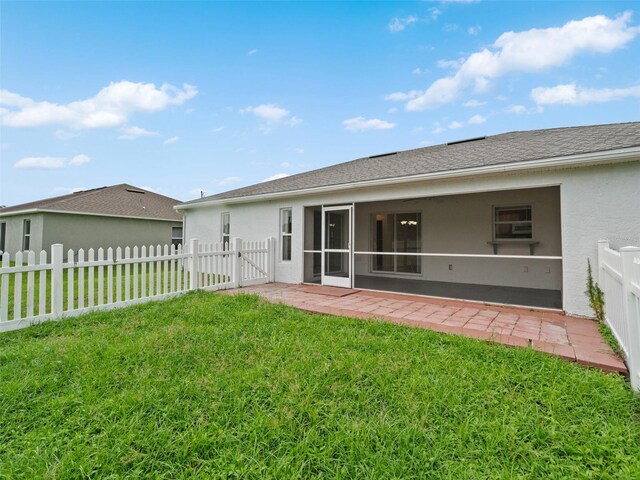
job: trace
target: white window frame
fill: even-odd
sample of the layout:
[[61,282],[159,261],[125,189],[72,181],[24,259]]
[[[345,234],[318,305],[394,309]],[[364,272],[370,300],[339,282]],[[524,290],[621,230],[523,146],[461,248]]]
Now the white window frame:
[[[531,203],[517,203],[519,204],[505,205],[494,205],[492,208],[492,223],[493,241],[498,242],[530,242],[535,239],[534,222],[534,205]],[[526,238],[498,238],[496,226],[499,224],[512,224],[512,230],[516,225],[529,224],[531,229],[530,237]],[[529,208],[531,215],[531,220],[521,221],[502,221],[500,222],[496,220],[496,214],[499,209],[507,209],[516,210],[520,208],[521,209]]]
[[[293,211],[292,207],[285,207],[280,209],[279,214],[280,246],[281,244],[280,253],[280,262],[292,262],[292,256],[293,244],[292,240],[293,224]],[[291,220],[291,232],[285,232],[283,223],[284,217],[284,213],[288,210]],[[290,237],[290,244],[289,259],[284,258],[284,237]]]
[[[23,226],[22,251],[26,251],[30,250],[31,244],[30,246],[31,234],[31,219],[24,219],[23,222]],[[28,226],[28,234],[27,231],[27,224]]]
[[[220,226],[221,237],[221,241],[223,245],[223,249],[227,250],[230,249],[231,238],[230,231],[230,212],[222,212],[220,217],[221,221]],[[225,233],[225,218],[226,216],[228,228],[228,232]],[[226,243],[224,242],[226,237]]]

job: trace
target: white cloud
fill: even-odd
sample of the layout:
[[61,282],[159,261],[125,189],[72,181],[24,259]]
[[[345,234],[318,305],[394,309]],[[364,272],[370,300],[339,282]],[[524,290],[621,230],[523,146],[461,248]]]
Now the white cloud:
[[283,162],[279,165],[284,168],[288,168],[292,166],[291,165],[289,162]]
[[522,114],[526,113],[527,109],[525,106],[517,104],[513,104],[515,105],[511,105],[504,110],[506,113],[519,115]]
[[379,119],[366,119],[360,116],[342,121],[345,130],[355,132],[367,131],[374,130],[382,130],[391,129],[397,126],[393,123],[389,122]]
[[479,26],[472,26],[467,29],[467,33],[470,35],[475,36],[479,34],[481,30],[481,27]]
[[387,111],[389,114],[393,114],[397,112],[399,110],[395,107],[392,107],[387,110]]
[[446,24],[442,29],[443,31],[448,32],[455,32],[459,30],[460,26],[456,24]]
[[437,66],[442,69],[458,69],[464,63],[465,59],[461,58],[462,59],[454,60],[438,60],[437,62]]
[[402,18],[398,17],[394,17],[391,21],[388,26],[388,30],[391,32],[396,33],[404,30],[407,26],[417,22],[418,21],[418,17],[412,15]]
[[260,127],[260,129],[264,134],[269,133],[279,126],[282,125],[295,126],[302,122],[302,120],[296,117],[291,115],[289,111],[275,104],[263,104],[256,106],[250,106],[241,110],[241,113],[251,113],[260,119],[264,122]]
[[194,197],[199,198],[205,194],[206,194],[204,189],[202,188],[198,188],[188,191],[189,195]]
[[433,134],[438,134],[442,133],[447,130],[441,126],[439,122],[436,122],[432,131]]
[[458,129],[464,126],[463,125],[463,124],[457,121],[452,121],[448,126],[449,129]]
[[85,187],[56,187],[53,192],[58,192],[66,194],[70,194],[87,190],[87,188]]
[[450,3],[469,4],[474,3],[478,3],[481,1],[479,0],[442,0],[440,1],[444,4]]
[[611,88],[593,89],[578,87],[574,84],[563,84],[548,88],[542,87],[533,88],[531,95],[537,105],[563,104],[568,105],[583,105],[591,103],[601,103],[630,97],[635,98],[640,98],[640,85],[626,88]]
[[253,49],[247,52],[248,57],[249,56],[256,55],[254,54],[258,53],[258,49]]
[[263,180],[263,182],[267,182],[269,181],[276,180],[290,176],[289,174],[285,173],[277,173]]
[[417,97],[424,92],[417,90],[412,90],[408,92],[396,92],[389,94],[385,95],[384,99],[388,101],[404,101],[412,99]]
[[14,164],[14,168],[25,169],[58,169],[65,168],[69,166],[80,166],[89,163],[90,159],[87,155],[80,154],[69,159],[62,157],[43,156],[41,157],[26,157],[21,159]]
[[230,176],[232,177],[227,177],[219,181],[217,185],[220,186],[228,186],[236,183],[240,181],[241,179],[240,177],[234,176]]
[[159,135],[159,132],[147,130],[141,127],[135,126],[129,127],[123,127],[121,130],[122,134],[117,138],[124,140],[134,140],[140,137],[145,136],[155,136]]
[[55,131],[54,135],[56,139],[62,140],[66,140],[77,137],[80,135],[77,133],[67,131],[65,130],[59,129]]
[[55,169],[64,168],[66,165],[66,159],[62,157],[54,157],[47,156],[43,157],[26,157],[18,161],[14,164],[14,168],[27,169]]
[[422,70],[422,69],[418,67],[413,70],[412,69],[412,74],[417,75],[421,75],[428,72],[426,70]]
[[429,11],[431,14],[433,20],[437,20],[438,17],[443,13],[442,10],[439,9],[435,7],[433,7],[429,9]]
[[476,114],[469,118],[468,122],[466,123],[473,125],[481,124],[486,122],[486,117],[482,116],[483,115]]
[[0,111],[2,125],[12,127],[35,127],[49,125],[63,125],[70,128],[83,129],[114,127],[124,125],[135,112],[154,112],[162,110],[172,105],[181,105],[198,93],[196,87],[186,84],[181,89],[165,83],[158,88],[152,83],[136,83],[128,81],[114,82],[100,90],[94,97],[65,104],[58,104],[46,101],[37,101],[6,90],[0,90]]
[[184,113],[186,114],[190,114],[192,113],[197,109],[193,108],[187,108],[189,109],[185,109]]
[[305,150],[301,148],[296,148],[294,151],[296,154],[301,155],[305,153]]
[[562,26],[543,29],[535,29],[519,32],[504,32],[494,43],[491,49],[486,48],[468,56],[453,75],[437,79],[420,95],[409,100],[406,104],[406,110],[417,111],[435,107],[451,102],[466,88],[473,87],[478,91],[486,90],[491,79],[495,79],[511,72],[537,72],[563,65],[570,61],[577,55],[584,52],[607,53],[623,47],[638,35],[640,27],[630,27],[631,13],[627,12],[615,18],[598,15],[568,22]]
[[225,126],[221,126],[217,127],[213,129],[212,130],[213,133],[218,133],[225,129]]
[[71,158],[68,163],[69,166],[80,166],[86,164],[90,162],[90,157],[84,154],[80,154]]
[[167,138],[163,143],[166,145],[175,143],[178,141],[180,137],[176,136],[172,136],[174,137]]
[[463,104],[464,107],[471,108],[477,108],[483,106],[487,104],[487,102],[481,101],[479,101],[475,99],[471,99]]
[[7,143],[1,143],[0,146],[0,150],[7,150],[9,148],[9,144]]

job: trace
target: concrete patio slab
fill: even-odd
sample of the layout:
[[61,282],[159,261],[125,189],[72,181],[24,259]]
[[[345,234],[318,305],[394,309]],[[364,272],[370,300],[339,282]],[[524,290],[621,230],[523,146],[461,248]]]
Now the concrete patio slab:
[[528,347],[583,365],[598,368],[604,371],[626,374],[627,370],[624,363],[602,339],[595,321],[588,319],[568,316],[558,311],[487,304],[453,299],[438,298],[416,295],[305,285],[270,283],[220,292],[226,294],[257,294],[269,301],[289,305],[309,312],[369,319],[382,319],[390,322],[475,338],[518,347]]

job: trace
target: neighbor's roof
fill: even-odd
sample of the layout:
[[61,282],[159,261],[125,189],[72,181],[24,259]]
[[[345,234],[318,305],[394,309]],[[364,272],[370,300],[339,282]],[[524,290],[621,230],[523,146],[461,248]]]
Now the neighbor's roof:
[[120,184],[93,189],[8,207],[0,209],[0,216],[11,213],[16,213],[26,211],[52,211],[64,213],[80,213],[111,216],[134,217],[180,221],[183,216],[172,208],[181,201],[126,184]]
[[640,146],[640,122],[559,128],[527,131],[518,131],[484,137],[470,141],[455,142],[383,155],[367,157],[267,182],[257,184],[186,202],[184,206],[211,201],[229,200],[245,197],[299,191],[316,187],[335,186],[375,180],[390,179],[426,174],[455,171],[473,168],[547,159]]

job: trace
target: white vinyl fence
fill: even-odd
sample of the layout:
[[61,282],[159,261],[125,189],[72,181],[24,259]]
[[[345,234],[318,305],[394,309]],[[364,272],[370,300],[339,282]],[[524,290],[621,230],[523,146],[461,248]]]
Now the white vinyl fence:
[[640,247],[622,247],[619,252],[609,248],[609,241],[603,240],[598,243],[598,275],[599,283],[605,295],[605,321],[615,336],[624,354],[630,375],[631,385],[635,390],[640,392]]
[[13,259],[7,252],[3,253],[0,269],[0,332],[15,330],[46,320],[78,315],[93,310],[123,307],[132,304],[167,298],[197,289],[218,290],[270,282],[274,280],[275,246],[274,239],[270,237],[263,241],[246,242],[234,237],[226,249],[221,243],[201,244],[194,238],[188,247],[158,246],[108,249],[68,250],[65,262],[63,244],[52,245],[50,260],[46,252],[18,252]]

